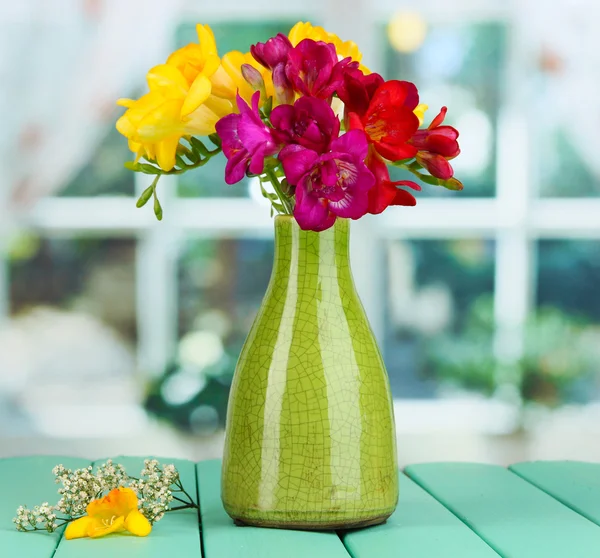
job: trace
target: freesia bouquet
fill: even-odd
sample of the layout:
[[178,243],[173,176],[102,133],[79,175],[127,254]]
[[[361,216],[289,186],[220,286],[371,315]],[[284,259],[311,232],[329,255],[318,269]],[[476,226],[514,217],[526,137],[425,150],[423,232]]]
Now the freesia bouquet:
[[[137,159],[127,167],[156,177],[137,202],[140,208],[153,196],[156,217],[163,218],[156,190],[160,175],[177,174],[202,166],[222,151],[226,157],[225,183],[233,185],[247,176],[259,177],[263,195],[271,201],[273,212],[293,215],[303,230],[322,231],[332,226],[337,218],[359,219],[368,213],[379,214],[392,205],[414,206],[417,200],[406,188],[421,190],[414,180],[391,181],[389,165],[406,169],[422,182],[455,190],[462,190],[449,161],[459,154],[458,130],[443,123],[447,111],[445,106],[425,129],[421,128],[427,106],[420,104],[416,86],[408,81],[388,80],[364,67],[357,45],[302,21],[294,26],[288,37],[281,34],[250,47],[250,53],[230,52],[219,58],[213,33],[207,25],[197,25],[199,44],[191,43],[170,55],[166,62],[151,69],[147,76],[149,92],[137,100],[119,100],[128,109],[117,123],[117,129],[126,136]],[[205,136],[213,144],[210,148],[199,138]]]

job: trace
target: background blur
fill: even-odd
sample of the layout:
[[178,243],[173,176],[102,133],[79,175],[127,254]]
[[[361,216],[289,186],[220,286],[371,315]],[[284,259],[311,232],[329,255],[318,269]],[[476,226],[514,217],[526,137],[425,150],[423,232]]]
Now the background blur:
[[400,463],[428,460],[473,460],[505,463],[534,458],[600,459],[600,135],[600,36],[595,28],[600,8],[595,0],[454,0],[352,0],[257,1],[153,0],[1,0],[0,17],[0,457],[28,453],[74,454],[94,458],[118,453],[153,454],[201,459],[220,455],[227,395],[236,359],[269,279],[273,249],[272,224],[255,183],[223,184],[223,162],[160,184],[165,218],[159,225],[150,210],[136,210],[135,199],[148,183],[122,167],[132,157],[113,125],[120,112],[113,101],[145,92],[144,73],[175,48],[195,40],[194,23],[210,23],[222,54],[289,30],[297,20],[309,20],[360,44],[365,63],[386,77],[415,81],[433,117],[443,103],[449,105],[449,122],[460,129],[462,153],[454,165],[466,188],[461,194],[427,187],[415,208],[397,208],[353,225],[352,260],[357,286],[383,350],[395,396]]

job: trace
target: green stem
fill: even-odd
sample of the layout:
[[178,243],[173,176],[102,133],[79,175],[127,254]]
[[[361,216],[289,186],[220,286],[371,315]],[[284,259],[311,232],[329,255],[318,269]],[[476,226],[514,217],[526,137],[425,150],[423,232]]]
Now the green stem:
[[165,513],[169,512],[182,510],[187,509],[198,509],[198,505],[191,503],[183,506],[179,506],[171,508],[165,510]]
[[173,499],[184,504],[187,504],[192,503],[189,500],[187,501],[177,497],[178,496],[173,496]]
[[404,169],[410,172],[417,177],[417,178],[422,179],[423,175],[415,168],[412,166],[412,162],[411,164],[400,163],[402,164],[395,164],[396,167]]
[[269,179],[287,214],[291,215],[293,212],[289,198],[282,192],[280,183],[278,178],[273,168],[266,168],[265,173]]
[[[195,505],[193,499],[187,492],[184,488],[182,484],[180,479],[179,478],[175,484],[179,489],[179,491],[183,493],[188,499],[188,502],[185,503],[191,503]],[[179,499],[180,498],[174,497],[178,500],[183,501]]]
[[222,151],[222,147],[218,147],[213,150],[208,152],[207,156],[196,163],[189,165],[184,168],[180,169],[173,168],[172,170],[160,173],[163,175],[177,175],[200,167],[205,165],[212,157],[216,155]]

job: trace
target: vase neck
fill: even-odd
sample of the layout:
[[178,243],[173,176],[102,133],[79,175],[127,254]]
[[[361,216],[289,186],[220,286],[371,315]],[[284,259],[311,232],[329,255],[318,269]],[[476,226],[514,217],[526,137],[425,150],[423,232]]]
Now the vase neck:
[[336,269],[339,274],[346,276],[349,272],[349,236],[350,222],[345,219],[337,219],[336,223],[330,228],[321,232],[308,231],[302,230],[293,218],[288,216],[278,216],[275,221],[275,250],[274,275],[281,273],[288,274],[292,272],[308,275],[313,274],[318,276],[324,269]]

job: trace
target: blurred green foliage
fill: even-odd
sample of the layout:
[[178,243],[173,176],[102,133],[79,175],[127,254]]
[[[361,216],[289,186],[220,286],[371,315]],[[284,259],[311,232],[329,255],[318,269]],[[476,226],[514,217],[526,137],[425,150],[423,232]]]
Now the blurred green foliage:
[[525,324],[523,357],[510,366],[495,357],[492,339],[494,331],[493,304],[491,297],[485,296],[477,300],[469,312],[465,326],[460,335],[445,334],[431,339],[428,344],[428,353],[430,360],[430,372],[440,380],[491,396],[500,388],[508,384],[514,386],[523,402],[534,402],[555,406],[562,402],[590,400],[595,393],[593,381],[597,375],[600,361],[600,327],[593,325],[585,319],[552,307],[541,308],[530,316]]

